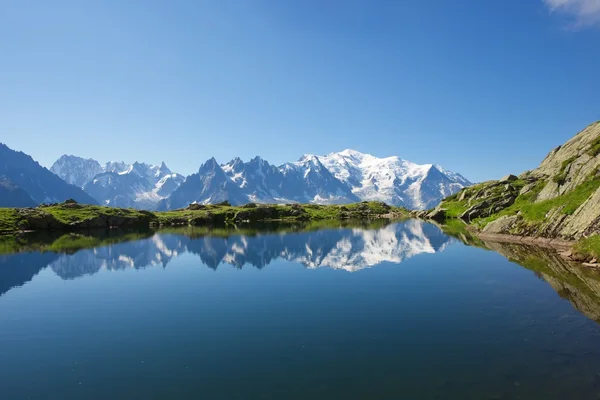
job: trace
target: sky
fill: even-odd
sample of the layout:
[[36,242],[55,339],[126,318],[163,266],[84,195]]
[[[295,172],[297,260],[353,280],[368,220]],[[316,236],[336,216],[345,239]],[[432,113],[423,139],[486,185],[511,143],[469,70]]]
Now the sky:
[[48,168],[63,153],[105,161],[165,163],[174,171],[189,175],[211,156],[224,163],[237,156],[247,160],[258,155],[275,164],[297,160],[303,153],[324,154],[349,148],[382,157],[395,155],[414,162],[439,164],[476,182],[535,168],[548,152],[600,118],[600,0],[420,0],[368,1],[342,0],[214,0],[42,1],[0,0],[0,142],[26,153]]

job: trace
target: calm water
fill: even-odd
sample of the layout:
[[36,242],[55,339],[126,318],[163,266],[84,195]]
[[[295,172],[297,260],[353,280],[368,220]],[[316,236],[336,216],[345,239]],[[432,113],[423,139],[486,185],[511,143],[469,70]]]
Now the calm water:
[[211,235],[156,234],[140,239],[62,254],[51,252],[26,252],[0,256],[0,399],[546,399],[600,399],[600,325],[600,278],[595,272],[566,263],[546,249],[478,243],[479,247],[466,245],[429,224],[409,221],[378,228],[332,228],[308,232]]

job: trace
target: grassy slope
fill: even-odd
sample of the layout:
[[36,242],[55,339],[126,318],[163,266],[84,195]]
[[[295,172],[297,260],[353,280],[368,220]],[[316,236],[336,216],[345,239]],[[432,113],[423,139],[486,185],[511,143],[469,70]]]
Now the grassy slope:
[[[507,208],[497,213],[485,218],[474,219],[471,223],[479,228],[482,228],[489,223],[503,216],[520,214],[526,222],[535,223],[542,222],[551,209],[560,209],[560,212],[566,215],[572,215],[600,186],[600,178],[591,178],[574,189],[567,193],[552,199],[536,202],[534,201],[545,185],[545,181],[538,181],[531,191],[517,197],[514,204]],[[447,216],[453,218],[457,218],[470,207],[467,200],[459,201],[458,196],[454,195],[444,200],[440,207],[447,209]],[[467,190],[477,191],[481,189],[485,183],[468,188]],[[512,184],[523,188],[524,182],[517,181]]]

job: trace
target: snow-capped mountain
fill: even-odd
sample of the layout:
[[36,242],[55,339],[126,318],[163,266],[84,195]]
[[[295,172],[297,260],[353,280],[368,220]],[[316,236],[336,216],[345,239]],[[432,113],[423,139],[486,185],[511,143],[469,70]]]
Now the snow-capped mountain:
[[224,201],[228,201],[234,204],[240,204],[248,202],[248,198],[243,193],[239,186],[227,176],[223,169],[213,157],[201,166],[198,172],[187,177],[183,183],[172,193],[170,197],[160,202],[157,207],[158,210],[165,210],[181,208],[185,207],[191,203],[208,204],[218,203]]
[[297,202],[306,203],[329,204],[341,204],[359,201],[361,199],[352,193],[350,187],[338,179],[324,166],[319,157],[311,155],[305,155],[296,162],[283,164],[280,169],[285,177],[284,183],[281,190],[284,197]]
[[186,178],[171,172],[164,163],[159,166],[137,163],[110,162],[102,165],[95,160],[63,155],[50,170],[66,181],[79,186],[101,204],[114,206],[164,210],[182,208],[192,203],[208,204],[227,201],[235,205],[251,202],[260,203],[292,203],[341,204],[359,201],[382,201],[395,206],[403,206],[410,209],[426,209],[434,207],[445,197],[455,193],[471,183],[462,176],[432,164],[419,165],[396,157],[381,158],[351,150],[345,150],[338,153],[331,153],[324,156],[306,154],[297,161],[276,166],[257,156],[246,163],[237,157],[226,164],[220,164],[213,158],[204,163],[196,173]]
[[57,175],[69,184],[72,184],[82,188],[95,176],[105,171],[98,161],[91,159],[86,159],[71,155],[63,155],[54,163],[50,169],[50,171]]
[[352,192],[362,200],[376,200],[399,206],[404,206],[410,209],[427,209],[435,206],[445,197],[455,193],[462,188],[471,184],[467,179],[458,174],[450,172],[439,166],[430,164],[420,165],[395,157],[380,158],[348,149],[338,153],[331,153],[325,156],[318,157],[321,162],[336,178],[350,187]]
[[281,186],[284,180],[284,176],[279,169],[261,158],[257,156],[245,164],[240,158],[236,158],[228,163],[222,166],[224,172],[242,191],[249,201],[267,203],[278,203],[283,199],[280,193]]
[[87,193],[101,204],[119,207],[130,207],[142,209],[154,209],[159,202],[169,196],[184,180],[184,176],[172,172],[163,162],[160,166],[136,162],[132,164],[127,164],[123,162],[109,162],[104,165],[93,159],[85,159],[74,156],[64,155],[52,165],[51,171],[66,181],[81,187]]
[[159,209],[171,209],[185,207],[191,203],[209,204],[226,200],[235,205],[251,202],[262,203],[292,203],[341,204],[366,200],[382,201],[392,205],[403,206],[412,209],[425,209],[434,207],[445,197],[472,183],[460,175],[431,164],[420,165],[395,157],[379,158],[352,150],[345,150],[338,153],[331,153],[325,156],[305,155],[295,162],[286,163],[278,167],[257,156],[247,163],[238,158],[220,166],[213,158],[203,165],[199,172],[187,178],[186,182],[173,192],[171,198],[161,202]]

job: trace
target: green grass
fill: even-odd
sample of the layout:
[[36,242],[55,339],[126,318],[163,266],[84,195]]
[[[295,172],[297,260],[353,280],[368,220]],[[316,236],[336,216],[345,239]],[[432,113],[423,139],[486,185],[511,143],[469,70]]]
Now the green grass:
[[587,238],[582,239],[576,243],[573,249],[577,254],[588,258],[595,258],[600,259],[600,235],[596,234]]
[[0,208],[0,233],[5,232],[9,232],[14,231],[17,226],[19,219],[18,215],[15,209],[9,208]]
[[153,214],[146,211],[142,211],[134,209],[127,209],[102,206],[93,206],[87,205],[74,208],[69,208],[61,204],[61,205],[42,207],[41,209],[55,217],[60,222],[68,224],[93,218],[101,215],[114,216],[118,216],[126,218],[143,218]]
[[339,206],[335,206],[309,205],[305,205],[304,209],[311,219],[317,219],[315,220],[326,219],[339,219],[341,211]]

